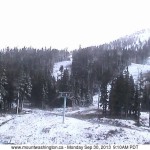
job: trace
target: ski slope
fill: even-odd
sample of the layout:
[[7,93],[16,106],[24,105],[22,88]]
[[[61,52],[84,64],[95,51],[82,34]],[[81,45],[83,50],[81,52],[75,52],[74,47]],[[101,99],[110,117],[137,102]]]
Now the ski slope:
[[61,73],[59,70],[62,65],[64,69],[68,69],[70,71],[71,66],[72,62],[72,56],[71,55],[69,56],[70,60],[59,62],[55,63],[54,66],[53,71],[53,75],[57,81],[57,78],[58,80]]
[[69,108],[66,109],[66,114],[65,123],[62,123],[63,119],[62,116],[63,112],[63,108],[47,110],[33,109],[24,109],[23,113],[18,115],[3,115],[0,119],[0,144],[30,144],[34,145],[45,144],[88,144],[144,144],[150,144],[150,137],[149,118],[149,114],[142,111],[140,119],[141,126],[139,127],[136,126],[136,122],[132,120],[115,119],[103,118],[97,118],[97,101],[98,95],[93,96],[94,102],[92,106],[87,107],[83,108],[75,108],[77,109]]
[[132,63],[128,68],[129,72],[133,77],[134,80],[136,81],[138,78],[138,74],[142,72],[142,74],[147,73],[149,70],[150,72],[150,65],[146,64],[145,65]]
[[[150,133],[149,135],[150,130],[147,126],[147,124],[143,122],[143,126],[137,128],[134,124],[134,121],[119,120],[114,120],[110,119],[102,118],[101,123],[92,123],[85,120],[76,119],[71,117],[66,117],[64,125],[62,122],[62,116],[56,115],[51,112],[53,111],[46,111],[42,110],[34,109],[27,114],[17,115],[11,120],[6,123],[0,127],[0,143],[3,144],[60,144],[142,144],[150,142]],[[144,113],[143,118],[146,122],[148,118],[146,113]]]

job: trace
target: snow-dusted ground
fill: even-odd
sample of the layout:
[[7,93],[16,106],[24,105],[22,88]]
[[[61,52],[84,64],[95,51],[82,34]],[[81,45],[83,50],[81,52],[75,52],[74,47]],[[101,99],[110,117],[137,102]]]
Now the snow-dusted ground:
[[[47,111],[35,109],[30,113],[21,115],[16,115],[14,119],[8,122],[0,127],[0,143],[7,144],[7,143],[16,144],[115,144],[113,143],[120,144],[139,144],[150,143],[150,130],[148,127],[137,127],[134,125],[134,121],[119,120],[115,120],[103,118],[100,119],[105,123],[91,123],[85,120],[85,121],[69,117],[66,117],[64,125],[62,122],[62,117],[51,113],[53,111]],[[143,112],[143,121],[144,119],[143,125],[147,126],[147,114]],[[107,122],[111,122],[113,124],[107,124]]]
[[42,144],[139,144],[150,143],[150,130],[147,126],[148,118],[147,113],[142,113],[143,126],[137,128],[134,124],[134,121],[119,120],[115,119],[115,120],[111,119],[101,118],[101,123],[91,123],[85,120],[85,121],[69,117],[66,117],[64,125],[62,122],[62,117],[58,115],[54,115],[52,111],[48,111],[33,109],[30,113],[21,115],[15,116],[13,120],[11,120],[0,127],[0,143],[3,144]]
[[2,116],[1,114],[0,121],[0,127],[2,123],[3,125],[4,122],[9,120],[13,118],[13,116],[11,115],[7,115],[3,114]]
[[[139,127],[135,126],[135,121],[128,120],[101,118],[98,119],[96,115],[97,104],[97,100],[98,96],[96,94],[94,97],[94,104],[87,108],[77,108],[75,109],[71,108],[67,108],[66,113],[65,124],[62,123],[62,109],[46,110],[32,109],[24,109],[25,113],[18,115],[7,115],[4,117],[0,117],[0,122],[2,125],[0,125],[0,143],[3,144],[139,144],[150,143],[150,130],[148,120],[149,113],[141,112],[141,126]],[[79,116],[95,115],[95,118],[90,119],[85,117],[83,121]],[[73,119],[74,115],[78,115],[78,117],[74,118]],[[1,122],[5,122],[3,125]]]

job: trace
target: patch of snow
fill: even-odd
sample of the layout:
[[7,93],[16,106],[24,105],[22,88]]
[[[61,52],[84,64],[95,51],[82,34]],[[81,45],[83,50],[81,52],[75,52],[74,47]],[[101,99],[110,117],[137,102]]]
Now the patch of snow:
[[69,58],[70,60],[58,62],[54,64],[53,73],[53,75],[57,81],[57,77],[58,79],[61,74],[61,72],[59,70],[62,65],[64,69],[68,69],[70,73],[70,71],[72,63],[72,55],[70,55]]
[[146,72],[150,71],[150,65],[145,65],[132,63],[128,68],[129,72],[133,77],[135,81],[138,79],[138,75],[140,72],[144,73],[148,73]]
[[12,115],[8,115],[2,114],[0,117],[0,124],[3,124],[1,123],[8,121],[6,120],[10,120],[13,116]]
[[150,37],[150,29],[145,29],[143,33],[141,34],[139,34],[139,38],[141,42],[147,41]]
[[145,127],[149,127],[149,112],[141,112],[140,119],[141,125]]
[[97,94],[93,96],[93,106],[96,108],[98,108],[98,94]]
[[149,56],[146,60],[146,64],[149,65],[150,65],[150,58]]

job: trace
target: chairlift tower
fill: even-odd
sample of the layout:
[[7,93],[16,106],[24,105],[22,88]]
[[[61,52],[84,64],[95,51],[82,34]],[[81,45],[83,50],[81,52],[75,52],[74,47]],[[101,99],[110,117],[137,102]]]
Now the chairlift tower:
[[150,126],[150,94],[149,97],[149,103],[148,101],[149,107],[148,106],[149,113],[149,128]]
[[59,92],[61,98],[62,96],[64,98],[64,102],[63,113],[63,124],[65,121],[65,116],[66,102],[67,98],[70,96],[71,92]]

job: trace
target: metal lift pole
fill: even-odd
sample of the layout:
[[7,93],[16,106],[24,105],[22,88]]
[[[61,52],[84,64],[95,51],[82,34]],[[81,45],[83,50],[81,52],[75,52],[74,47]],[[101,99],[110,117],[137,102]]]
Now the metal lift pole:
[[63,115],[63,124],[65,121],[65,115],[66,103],[66,96],[64,96],[64,102]]

